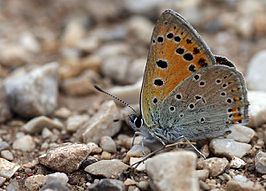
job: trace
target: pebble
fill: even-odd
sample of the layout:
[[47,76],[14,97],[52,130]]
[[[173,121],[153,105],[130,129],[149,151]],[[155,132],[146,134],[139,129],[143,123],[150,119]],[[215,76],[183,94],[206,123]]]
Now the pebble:
[[153,182],[154,188],[156,190],[165,191],[169,190],[170,191],[174,190],[177,191],[181,190],[192,191],[198,191],[199,189],[197,178],[193,175],[195,171],[196,165],[196,154],[192,152],[186,151],[182,151],[180,152],[169,152],[157,155],[146,162],[146,169],[149,176]]
[[229,163],[227,159],[225,158],[212,157],[205,160],[198,161],[198,165],[197,163],[199,169],[207,169],[209,171],[209,175],[212,177],[218,176],[218,175],[222,174],[227,167],[228,167]]
[[116,105],[113,100],[109,100],[111,101],[106,101],[100,106],[99,110],[88,122],[86,126],[84,124],[84,128],[82,128],[76,133],[82,135],[83,141],[85,143],[92,142],[99,143],[101,137],[105,135],[108,136],[112,136],[119,132],[121,127],[121,121],[115,122],[112,120],[116,119],[120,119],[120,114],[118,109]]
[[45,154],[39,157],[39,162],[45,166],[57,171],[68,173],[72,172],[78,169],[81,164],[91,152],[91,148],[88,145],[84,144],[78,144],[74,143],[76,144],[65,144],[56,148],[51,149]]
[[246,154],[247,154],[250,149],[251,149],[251,145],[249,144],[237,142],[231,139],[215,138],[216,139],[212,139],[210,143],[210,148],[215,155],[220,155],[232,158],[232,157],[236,156],[235,157],[241,158]]
[[89,146],[91,150],[91,154],[98,154],[102,152],[102,150],[96,143],[92,142],[88,143],[87,142],[88,148]]
[[[145,156],[151,152],[149,148],[144,146],[143,148],[142,145],[137,144],[139,145],[137,145],[133,145],[133,147],[131,147],[131,149],[127,152],[126,156],[123,160],[124,162],[128,162],[131,157],[143,157],[143,153],[144,155]],[[144,154],[143,152],[144,150]]]
[[[141,89],[142,81],[143,80],[141,80],[136,83],[132,85],[121,86],[117,86],[113,87],[107,91],[111,93],[111,94],[116,96],[123,100],[129,104],[135,104],[139,103],[139,97]],[[117,101],[118,104],[122,104],[121,103]]]
[[266,123],[266,101],[265,103],[266,96],[266,92],[258,91],[248,91],[248,99],[250,104],[249,107],[249,121],[248,125],[252,127],[257,127],[261,125],[262,124]]
[[248,127],[244,126],[240,124],[238,125],[234,125],[229,128],[232,131],[231,134],[227,135],[226,138],[228,139],[232,139],[236,141],[245,143],[249,143],[254,136],[255,135],[255,131],[252,129]]
[[262,174],[266,174],[266,153],[261,151],[259,152],[258,152],[255,158],[255,165],[256,171]]
[[19,138],[17,138],[14,142],[12,146],[13,149],[16,149],[24,151],[32,151],[34,150],[36,145],[34,140],[31,135],[27,135],[23,136]]
[[0,186],[2,186],[6,180],[6,178],[0,176]]
[[153,25],[149,20],[144,17],[138,16],[134,16],[129,19],[128,24],[129,33],[132,33],[136,40],[137,41],[143,44],[148,45],[150,42],[150,38],[152,34],[153,29]]
[[19,41],[20,45],[25,48],[25,49],[34,53],[38,53],[40,50],[40,45],[39,43],[33,34],[29,32],[25,32],[21,34]]
[[104,151],[103,151],[101,155],[101,159],[106,160],[110,160],[111,158],[111,153]]
[[[95,52],[95,56],[96,56],[103,59],[102,60],[108,59],[112,57],[116,57],[118,55],[128,55],[128,54],[132,48],[127,44],[125,43],[107,43],[101,47]],[[103,66],[102,66],[104,63],[101,66],[101,71],[103,68]],[[112,67],[111,65],[110,67]]]
[[124,191],[126,190],[125,187],[124,183],[122,181],[113,179],[102,179],[96,183],[89,185],[88,188],[90,191],[107,191],[105,190],[112,191]]
[[[6,121],[11,118],[12,115],[9,107],[7,103],[6,97],[4,91],[4,87],[1,82],[0,80],[0,123],[2,123]],[[1,72],[1,67],[0,70]]]
[[209,170],[207,169],[203,169],[201,170],[196,170],[194,173],[195,176],[199,178],[197,179],[204,181],[208,178],[209,174]]
[[62,43],[63,47],[76,47],[77,45],[81,40],[84,36],[86,32],[86,30],[81,19],[73,19],[69,21],[66,26],[62,36]]
[[237,191],[241,190],[246,191],[263,191],[264,189],[259,183],[255,183],[251,181],[246,179],[247,180],[242,181],[232,180],[228,181],[226,185],[226,191]]
[[233,157],[231,161],[230,162],[230,168],[234,168],[237,169],[242,168],[246,165],[245,161],[244,161],[241,159],[237,157]]
[[1,151],[1,155],[0,153],[1,157],[2,157],[10,161],[12,161],[14,158],[13,154],[8,150],[5,150]]
[[89,120],[89,116],[87,115],[75,115],[71,116],[67,119],[67,123],[66,128],[68,132],[74,132],[78,130],[76,129],[78,129],[83,125]]
[[71,116],[71,111],[68,109],[64,107],[62,107],[58,109],[54,112],[55,117],[62,118],[62,119],[66,119]]
[[53,134],[48,128],[44,128],[42,131],[42,138],[45,139],[46,139],[53,136]]
[[62,130],[64,127],[62,123],[57,120],[53,120],[45,116],[38,116],[40,117],[36,117],[27,122],[22,128],[27,132],[32,134],[41,132],[44,128],[47,128],[51,130],[54,129]]
[[149,186],[149,182],[147,181],[140,181],[138,184],[139,188],[143,190],[148,190]]
[[47,181],[51,181],[56,179],[65,184],[67,183],[69,179],[67,175],[64,173],[57,172],[50,174],[45,177],[47,177]]
[[124,185],[127,186],[136,185],[137,183],[137,182],[129,178],[128,178],[124,181]]
[[85,168],[85,171],[93,175],[99,176],[103,176],[107,178],[116,178],[125,170],[129,168],[129,166],[118,160],[116,159],[112,159],[114,160],[104,160],[96,162],[90,165]]
[[95,72],[91,70],[87,70],[77,77],[68,78],[62,81],[64,82],[61,83],[61,87],[64,93],[71,96],[84,96],[94,92],[95,90],[94,85],[98,80],[99,82],[99,75]]
[[128,68],[130,68],[131,63],[131,59],[129,56],[123,55],[116,55],[116,56],[105,59],[102,66],[101,65],[101,70],[104,75],[105,76],[113,80],[122,84],[128,84],[127,79],[128,78],[127,74]]
[[0,151],[4,150],[9,148],[9,144],[5,141],[0,141]]
[[65,183],[60,181],[60,180],[55,179],[53,180],[47,180],[46,182],[40,190],[41,191],[70,191],[70,190],[65,184]]
[[[248,87],[250,90],[261,91],[266,92],[266,86],[265,88],[266,80],[264,71],[266,71],[266,50],[263,50],[255,54],[248,65],[247,73],[246,78],[248,86]],[[255,74],[257,75],[254,75]]]
[[111,153],[115,153],[116,151],[116,145],[112,138],[109,136],[103,136],[102,138],[101,136],[100,145],[100,146],[103,150],[104,151],[110,152]]
[[25,181],[25,186],[30,190],[39,190],[40,187],[45,184],[47,178],[46,177],[46,176],[39,174],[40,175],[35,175],[28,177]]
[[0,177],[3,176],[1,177],[7,178],[11,178],[14,174],[20,167],[21,166],[15,163],[10,162],[7,160],[3,158],[0,158]]
[[[134,166],[132,165],[142,160],[144,158],[140,157],[142,158],[138,157],[130,157],[130,158],[129,162],[130,166]],[[147,159],[147,160],[139,164],[136,169],[138,171],[142,171],[142,172],[146,170],[146,162],[150,159]]]
[[56,62],[53,62],[37,68],[29,73],[21,76],[13,77],[12,76],[6,79],[5,84],[5,90],[8,104],[12,110],[18,114],[23,117],[32,117],[42,115],[46,115],[50,114],[54,111],[57,106],[58,82],[58,71],[57,73],[58,65]]

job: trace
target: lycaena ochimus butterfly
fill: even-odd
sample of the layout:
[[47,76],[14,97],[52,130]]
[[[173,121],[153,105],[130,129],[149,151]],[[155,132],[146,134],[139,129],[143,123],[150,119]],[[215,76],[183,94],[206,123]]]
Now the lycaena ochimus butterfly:
[[[185,19],[175,12],[171,10],[165,10],[158,20],[153,32],[146,66],[145,70],[140,98],[140,105],[141,115],[136,113],[129,116],[129,122],[136,132],[135,135],[142,135],[145,140],[152,141],[156,140],[165,145],[178,142],[182,140],[191,141],[216,137],[230,132],[229,127],[234,124],[246,122],[248,118],[248,110],[247,91],[244,79],[241,73],[237,71],[234,65],[224,57],[214,56],[197,32]],[[97,87],[100,91],[105,92]]]
[[129,121],[133,128],[145,137],[145,139],[155,139],[159,141],[164,145],[180,141],[181,137],[191,141],[216,137],[224,134],[229,131],[229,127],[233,124],[245,122],[248,118],[248,110],[247,91],[244,79],[241,73],[237,71],[234,65],[224,57],[214,56],[197,32],[185,19],[175,12],[171,10],[165,10],[158,20],[153,32],[146,66],[145,70],[140,98],[140,105],[141,115],[134,114],[129,117]]

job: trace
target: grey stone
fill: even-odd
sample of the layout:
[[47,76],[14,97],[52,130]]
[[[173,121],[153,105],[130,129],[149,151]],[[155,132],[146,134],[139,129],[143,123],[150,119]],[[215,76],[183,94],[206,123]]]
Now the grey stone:
[[85,144],[65,144],[63,145],[58,147],[50,150],[45,154],[39,157],[39,162],[44,165],[52,169],[57,171],[69,173],[74,171],[78,169],[81,164],[86,158],[90,153],[91,151],[90,147]]
[[1,158],[0,159],[0,176],[7,178],[11,178],[14,174],[20,167],[21,166],[15,163],[9,162],[8,160]]
[[118,180],[110,179],[101,179],[99,182],[89,185],[88,188],[90,191],[108,191],[106,190],[111,191],[125,191],[125,187],[122,181]]
[[5,82],[5,90],[7,98],[8,103],[11,109],[23,117],[32,117],[40,115],[47,115],[53,112],[57,105],[58,81],[58,74],[57,70],[58,68],[58,64],[54,62],[55,63],[50,63],[36,69],[25,75],[14,77],[9,77]]
[[116,145],[112,138],[109,136],[103,136],[100,141],[100,147],[104,150],[102,151],[112,152],[110,153],[115,153],[116,151]]
[[231,134],[227,135],[226,138],[229,139],[233,139],[233,140],[245,143],[249,143],[254,136],[255,135],[255,131],[252,129],[248,127],[244,126],[240,124],[239,125],[235,125],[230,127],[231,132],[232,130]]
[[154,188],[154,190],[165,191],[170,191],[174,190],[177,191],[181,190],[192,191],[198,191],[199,189],[197,178],[194,174],[196,166],[196,158],[197,158],[195,153],[186,151],[180,152],[169,152],[158,155],[150,159],[146,163],[146,168],[148,175],[152,180]]
[[248,91],[248,99],[250,104],[249,107],[249,121],[248,125],[253,127],[257,127],[266,122],[266,93],[261,91]]
[[198,162],[198,168],[203,169],[207,169],[209,172],[210,176],[214,177],[219,175],[224,172],[224,171],[229,165],[229,163],[227,159],[226,158],[222,158],[212,157],[213,158],[209,158],[205,160],[203,160]]
[[14,150],[15,149],[16,149],[24,151],[32,151],[34,150],[36,145],[33,138],[29,135],[24,135],[26,136],[23,136],[15,140],[12,146]]
[[259,152],[258,152],[255,158],[255,167],[257,172],[264,174],[266,174],[266,153],[261,151]]

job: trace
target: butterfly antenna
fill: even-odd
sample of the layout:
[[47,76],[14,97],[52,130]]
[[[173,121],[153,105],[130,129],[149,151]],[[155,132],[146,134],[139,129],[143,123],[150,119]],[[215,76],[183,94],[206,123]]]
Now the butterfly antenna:
[[132,111],[136,113],[137,114],[138,114],[136,110],[131,106],[123,100],[107,92],[96,85],[94,85],[95,89],[96,89],[101,92],[115,99],[116,100],[117,100],[126,106],[132,109]]

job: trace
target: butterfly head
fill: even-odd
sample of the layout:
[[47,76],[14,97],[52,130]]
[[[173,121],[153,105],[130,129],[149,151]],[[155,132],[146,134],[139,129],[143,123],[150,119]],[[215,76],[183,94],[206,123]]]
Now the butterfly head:
[[132,114],[128,116],[128,121],[131,127],[136,131],[141,131],[142,127],[143,129],[144,122],[142,116],[137,114]]

